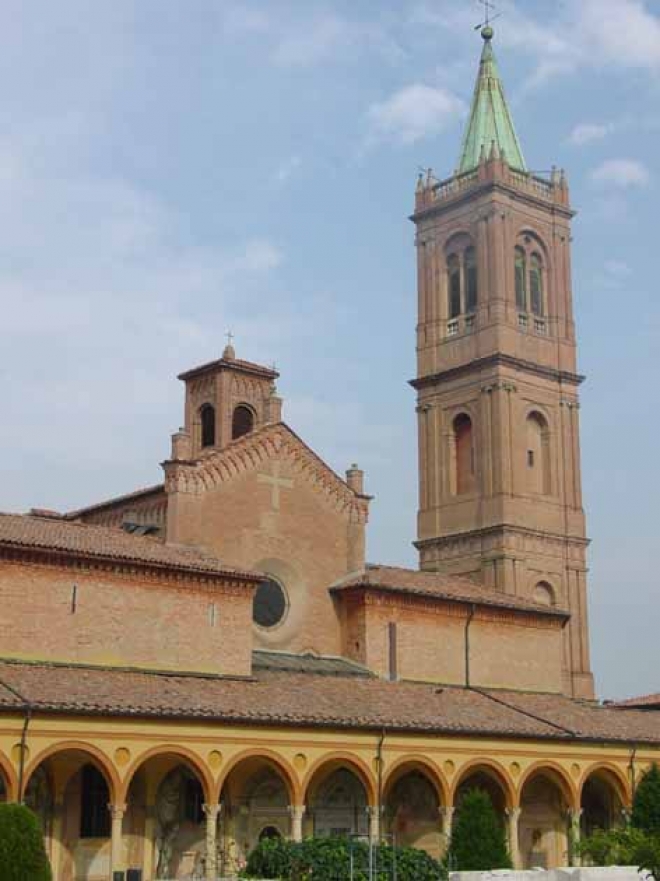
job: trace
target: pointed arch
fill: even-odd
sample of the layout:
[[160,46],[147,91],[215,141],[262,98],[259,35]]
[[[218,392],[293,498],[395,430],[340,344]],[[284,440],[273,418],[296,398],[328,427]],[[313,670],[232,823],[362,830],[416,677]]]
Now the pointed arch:
[[[29,763],[25,770],[23,788],[25,792],[31,776],[41,763],[60,754],[67,752],[81,753],[87,757],[89,763],[95,765],[105,778],[108,785],[111,803],[118,803],[123,792],[120,777],[113,763],[107,754],[93,744],[79,741],[64,741],[53,744],[36,755]],[[19,798],[23,794],[19,793]]]
[[126,800],[131,784],[138,770],[146,764],[150,759],[172,757],[177,759],[198,777],[206,800],[211,804],[214,791],[214,783],[211,771],[198,754],[183,746],[176,744],[163,744],[149,749],[135,758],[128,770],[124,778],[121,791],[122,799]]
[[9,802],[14,802],[18,800],[18,780],[16,772],[8,757],[0,752],[0,775],[2,778],[5,789],[6,800]]
[[377,786],[375,778],[372,772],[364,761],[351,753],[341,752],[333,752],[320,757],[316,760],[307,773],[302,783],[301,789],[305,804],[310,795],[323,779],[329,776],[336,770],[343,768],[351,771],[361,782],[365,790],[368,805],[374,807],[377,803]]
[[546,760],[533,763],[522,774],[518,783],[518,800],[519,802],[525,786],[535,775],[545,776],[558,786],[564,797],[569,808],[577,808],[579,804],[579,793],[577,787],[566,770],[559,764],[553,761]]
[[455,805],[458,793],[462,786],[472,777],[481,774],[493,781],[500,789],[504,799],[504,808],[512,808],[518,806],[517,792],[510,776],[499,762],[491,759],[484,758],[471,761],[459,769],[451,791],[452,799],[451,804]]
[[246,749],[233,757],[227,764],[215,785],[214,791],[217,801],[219,801],[223,788],[232,772],[242,764],[248,761],[262,762],[263,764],[273,768],[281,777],[286,787],[292,805],[301,804],[303,787],[301,785],[294,769],[285,758],[275,751],[265,748]]
[[216,410],[211,404],[207,403],[201,406],[199,412],[201,439],[201,448],[207,448],[215,446],[216,440]]
[[450,790],[446,780],[437,767],[425,756],[416,754],[402,757],[393,763],[385,772],[382,783],[383,800],[385,799],[392,787],[404,776],[412,771],[416,771],[424,775],[435,789],[440,806],[448,806],[450,802]]

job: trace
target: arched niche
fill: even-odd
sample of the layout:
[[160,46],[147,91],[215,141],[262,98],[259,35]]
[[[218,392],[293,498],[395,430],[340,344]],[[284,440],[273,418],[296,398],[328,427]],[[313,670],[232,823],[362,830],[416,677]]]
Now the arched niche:
[[[46,850],[53,866],[55,877],[74,877],[85,879],[100,875],[107,876],[110,870],[110,805],[114,804],[119,787],[115,770],[105,756],[94,747],[75,744],[60,744],[35,757],[26,770],[24,788],[25,801],[37,815],[44,835]],[[56,823],[56,807],[61,821]]]
[[426,770],[420,767],[403,768],[386,786],[384,798],[384,830],[396,846],[410,846],[425,850],[432,856],[439,858],[442,854],[444,843],[441,826],[441,805],[438,787]]
[[526,417],[526,456],[525,467],[527,493],[537,495],[549,495],[551,491],[551,465],[550,432],[547,420],[543,414],[537,410],[533,410]]
[[568,811],[573,804],[570,785],[557,771],[547,768],[542,768],[533,772],[523,783],[520,795],[519,848],[523,868],[552,868],[569,864]]
[[123,840],[130,867],[143,867],[148,877],[175,879],[187,877],[203,869],[206,853],[206,818],[204,807],[211,799],[212,784],[207,771],[197,756],[181,748],[160,747],[138,757],[127,774],[125,798],[127,809],[123,822]]
[[202,405],[199,412],[200,430],[200,442],[202,448],[209,448],[214,446],[216,442],[216,413],[215,408],[209,403]]
[[476,470],[473,423],[469,414],[462,412],[455,416],[452,422],[453,440],[452,483],[453,494],[459,496],[474,492],[476,488]]
[[536,603],[540,605],[551,607],[556,606],[556,594],[554,589],[550,583],[544,579],[535,584],[532,594],[532,600]]
[[310,782],[306,794],[306,805],[310,834],[320,837],[368,836],[369,831],[369,819],[368,815],[369,797],[362,775],[350,763],[332,761],[319,768]]
[[291,777],[278,762],[267,756],[259,755],[249,755],[235,763],[224,778],[220,799],[222,806],[220,836],[221,850],[219,857],[221,875],[231,873],[245,860],[252,849],[264,838],[288,838],[291,834],[291,819],[290,806],[296,802]]
[[580,796],[581,818],[581,833],[585,836],[589,836],[599,829],[606,831],[621,826],[624,821],[624,794],[622,784],[614,773],[609,768],[596,768],[589,773],[583,783]]

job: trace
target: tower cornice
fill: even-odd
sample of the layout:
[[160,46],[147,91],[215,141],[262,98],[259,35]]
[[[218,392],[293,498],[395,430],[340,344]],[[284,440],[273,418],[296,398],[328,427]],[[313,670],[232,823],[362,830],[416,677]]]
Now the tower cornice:
[[559,370],[502,353],[495,353],[446,370],[435,372],[409,381],[410,385],[417,390],[424,389],[430,385],[455,379],[465,375],[473,375],[477,371],[493,367],[506,367],[556,381],[563,384],[578,386],[585,380],[585,376],[567,371]]
[[499,193],[537,208],[553,211],[570,221],[577,213],[568,203],[567,189],[535,175],[519,173],[506,168],[506,175],[483,179],[475,171],[465,175],[453,176],[430,187],[417,191],[416,210],[408,219],[416,223],[428,218],[445,213],[484,195]]

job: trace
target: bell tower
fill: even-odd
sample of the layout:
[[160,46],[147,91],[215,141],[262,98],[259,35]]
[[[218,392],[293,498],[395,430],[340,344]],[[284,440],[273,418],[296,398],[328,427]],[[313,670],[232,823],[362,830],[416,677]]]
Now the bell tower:
[[490,588],[566,609],[571,617],[565,631],[564,676],[566,694],[588,698],[594,695],[589,656],[586,581],[586,538],[580,471],[578,376],[571,284],[571,210],[566,177],[556,169],[546,176],[528,170],[507,104],[492,47],[493,29],[483,27],[484,46],[469,120],[455,174],[438,182],[430,172],[418,180],[414,215],[418,268],[417,375],[412,384],[417,392],[419,476],[418,547],[421,569],[474,576]]

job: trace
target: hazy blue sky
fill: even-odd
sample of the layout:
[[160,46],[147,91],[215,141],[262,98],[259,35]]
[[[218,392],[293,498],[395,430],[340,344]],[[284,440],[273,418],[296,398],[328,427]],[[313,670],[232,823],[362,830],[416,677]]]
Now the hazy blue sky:
[[[235,332],[238,355],[280,367],[286,419],[337,471],[359,461],[375,499],[369,535],[370,560],[410,564],[415,562],[416,448],[413,395],[415,300],[413,230],[409,220],[418,165],[431,166],[441,178],[454,168],[482,42],[473,28],[482,15],[477,0],[240,1],[216,0],[4,0],[0,9],[0,379],[0,509],[25,510],[33,505],[67,509],[157,481],[183,408],[178,371],[220,355],[228,327]],[[589,375],[582,391],[583,471],[592,548],[590,581],[593,658],[601,696],[617,696],[660,689],[658,658],[659,341],[658,220],[660,109],[660,2],[637,0],[501,0],[495,47],[525,154],[532,169],[566,166],[578,215],[574,231],[574,267],[581,370]]]

